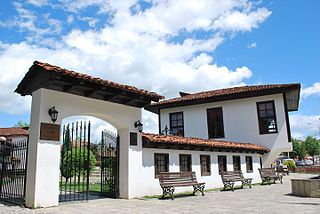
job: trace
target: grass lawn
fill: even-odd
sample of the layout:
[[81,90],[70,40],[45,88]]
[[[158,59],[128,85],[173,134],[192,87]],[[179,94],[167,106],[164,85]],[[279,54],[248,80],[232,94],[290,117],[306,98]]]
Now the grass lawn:
[[[60,182],[60,189],[64,190],[65,189],[73,191],[75,189],[76,191],[80,190],[81,191],[82,189],[86,190],[86,183],[81,183],[83,182],[77,183],[73,183]],[[89,183],[89,192],[101,192],[101,184],[95,183]]]

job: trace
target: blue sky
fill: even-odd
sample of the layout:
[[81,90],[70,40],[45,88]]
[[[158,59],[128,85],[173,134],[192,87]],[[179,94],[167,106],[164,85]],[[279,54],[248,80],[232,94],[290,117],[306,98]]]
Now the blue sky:
[[[180,90],[192,92],[241,85],[300,82],[303,86],[300,110],[290,114],[291,127],[294,136],[316,135],[320,126],[319,100],[320,92],[320,77],[318,68],[320,67],[320,30],[318,21],[320,20],[320,2],[316,0],[246,1],[229,0],[169,1],[145,1],[125,0],[121,1],[89,0],[60,1],[38,0],[0,1],[0,61],[2,65],[0,83],[3,89],[0,93],[1,102],[0,107],[0,127],[13,126],[18,120],[29,121],[30,97],[21,97],[13,92],[15,88],[35,59],[98,76],[111,80],[155,91],[164,95],[168,98],[176,96]],[[147,131],[156,131],[157,116],[144,112],[143,119]]]

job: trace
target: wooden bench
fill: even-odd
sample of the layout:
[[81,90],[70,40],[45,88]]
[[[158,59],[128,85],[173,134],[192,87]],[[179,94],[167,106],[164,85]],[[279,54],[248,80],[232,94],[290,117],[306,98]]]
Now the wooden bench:
[[162,197],[163,199],[166,195],[170,195],[171,199],[173,199],[173,193],[176,187],[193,186],[193,194],[194,196],[197,191],[200,191],[204,196],[204,193],[205,183],[201,183],[197,182],[195,172],[163,172],[159,174],[159,182],[161,187],[163,191]]
[[274,168],[263,168],[259,169],[259,170],[262,182],[262,184],[267,183],[271,184],[271,182],[272,180],[274,184],[275,183],[277,179],[278,180],[282,183],[283,183],[282,181],[283,175],[281,174],[277,174]]
[[221,172],[221,176],[224,187],[223,190],[226,190],[227,188],[231,188],[233,192],[234,190],[234,186],[235,182],[240,182],[242,183],[241,187],[242,189],[244,185],[248,185],[251,189],[251,186],[252,178],[244,178],[242,171],[241,170],[239,171],[231,171]]

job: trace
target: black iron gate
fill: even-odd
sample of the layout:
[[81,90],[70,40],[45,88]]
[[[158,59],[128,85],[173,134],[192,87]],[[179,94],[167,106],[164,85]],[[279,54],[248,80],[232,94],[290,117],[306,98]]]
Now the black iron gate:
[[113,197],[117,198],[119,195],[119,137],[114,133],[110,131],[102,131],[101,143],[99,144],[100,156],[99,154],[101,173],[101,195],[108,197]]
[[76,122],[63,126],[63,143],[61,148],[60,169],[60,193],[59,200],[60,202],[71,201],[84,200],[88,200],[89,196],[89,178],[90,174],[95,166],[95,157],[93,153],[90,148],[90,132],[91,127],[90,122]]
[[24,205],[25,201],[26,174],[27,166],[28,142],[27,138],[26,140],[1,142],[0,147],[0,200],[21,205]]

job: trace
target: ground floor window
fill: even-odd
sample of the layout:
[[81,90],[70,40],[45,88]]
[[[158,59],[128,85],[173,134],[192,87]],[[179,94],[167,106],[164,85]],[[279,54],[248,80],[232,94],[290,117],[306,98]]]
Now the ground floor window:
[[154,154],[154,155],[155,177],[157,178],[159,176],[160,172],[169,172],[169,154],[157,153]]
[[180,154],[179,156],[180,168],[180,172],[191,172],[192,170],[192,162],[191,155],[184,154]]
[[240,171],[241,169],[241,167],[240,156],[233,156],[233,170],[236,171]]
[[245,157],[246,163],[246,169],[247,173],[252,173],[253,171],[253,165],[252,156],[247,156]]
[[210,155],[200,155],[201,172],[201,176],[207,176],[211,175],[211,166]]
[[227,170],[227,157],[225,156],[218,156],[218,160],[219,174],[223,173],[221,172],[226,172]]

